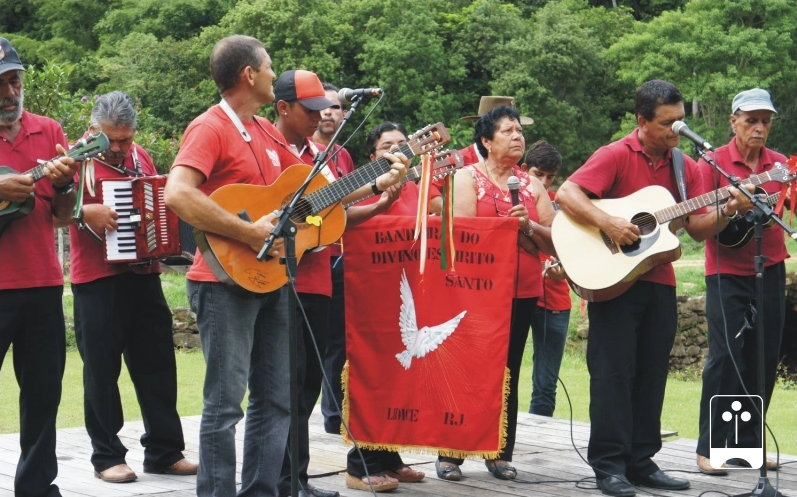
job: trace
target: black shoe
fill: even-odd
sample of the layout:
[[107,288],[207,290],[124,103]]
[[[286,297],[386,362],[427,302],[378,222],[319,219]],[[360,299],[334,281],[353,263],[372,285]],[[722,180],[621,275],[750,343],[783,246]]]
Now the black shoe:
[[453,481],[459,481],[462,477],[462,473],[459,465],[455,465],[452,463],[447,463],[452,465],[442,466],[440,464],[441,460],[437,459],[435,461],[435,466],[437,477],[444,480]]
[[339,497],[339,492],[331,490],[326,490],[307,484],[305,487],[306,491],[300,491],[300,496],[311,497]]
[[616,497],[630,497],[635,496],[635,491],[633,486],[628,481],[624,475],[614,475],[606,478],[597,479],[597,485],[603,494]]
[[640,477],[636,479],[640,485],[653,488],[665,490],[684,490],[690,488],[690,483],[687,479],[671,477],[660,470],[659,470],[645,477]]
[[512,480],[516,478],[517,474],[517,469],[510,465],[498,465],[495,460],[485,460],[485,464],[489,472],[493,474],[496,478],[504,480]]

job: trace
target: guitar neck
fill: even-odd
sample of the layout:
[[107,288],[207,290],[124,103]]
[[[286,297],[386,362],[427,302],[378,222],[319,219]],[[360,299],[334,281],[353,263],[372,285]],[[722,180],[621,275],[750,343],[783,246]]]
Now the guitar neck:
[[[730,191],[731,186],[727,186],[710,192],[655,212],[653,214],[659,224],[665,223],[686,215],[709,205],[717,205],[718,203],[727,199],[731,196]],[[743,184],[751,184],[757,186],[774,180],[768,171],[758,175],[752,176],[741,182]]]
[[[338,202],[364,185],[366,185],[391,169],[391,162],[381,157],[348,174],[304,197],[309,202],[314,214]],[[415,154],[407,143],[398,147],[397,151],[403,154],[410,160]]]
[[49,162],[44,163],[40,164],[21,174],[28,174],[32,176],[34,182],[44,178],[46,174],[44,166]]

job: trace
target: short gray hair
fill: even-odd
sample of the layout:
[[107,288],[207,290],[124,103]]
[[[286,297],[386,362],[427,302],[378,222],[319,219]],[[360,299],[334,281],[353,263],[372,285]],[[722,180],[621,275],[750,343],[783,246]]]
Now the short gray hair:
[[127,94],[121,91],[114,91],[98,97],[91,114],[91,126],[96,130],[100,130],[103,123],[113,126],[125,126],[135,130],[137,125],[137,120],[135,108],[133,101]]

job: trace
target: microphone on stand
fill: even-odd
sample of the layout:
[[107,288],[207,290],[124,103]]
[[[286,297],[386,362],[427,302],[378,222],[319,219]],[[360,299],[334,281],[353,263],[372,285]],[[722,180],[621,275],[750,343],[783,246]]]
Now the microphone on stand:
[[345,105],[351,104],[353,99],[357,97],[363,98],[366,96],[376,96],[384,93],[383,89],[379,88],[366,88],[354,89],[344,88],[339,91],[338,96],[341,103]]
[[675,121],[672,126],[672,130],[676,133],[689,139],[695,143],[698,146],[706,150],[714,151],[714,147],[707,141],[701,137],[696,133],[688,128],[688,126],[682,121]]
[[519,191],[520,183],[517,177],[513,175],[507,179],[507,186],[511,195],[512,201],[512,206],[515,206],[519,204]]

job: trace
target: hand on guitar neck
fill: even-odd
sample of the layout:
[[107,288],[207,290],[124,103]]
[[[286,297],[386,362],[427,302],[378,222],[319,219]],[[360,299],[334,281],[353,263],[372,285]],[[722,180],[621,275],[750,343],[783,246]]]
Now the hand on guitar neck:
[[[28,173],[22,174],[7,174],[0,176],[0,203],[5,201],[12,202],[25,202],[33,192],[35,180],[32,174]],[[61,187],[68,185],[72,180],[77,168],[77,164],[74,159],[64,156],[52,160],[42,165],[43,176],[48,178],[52,181],[54,186]],[[66,150],[58,143],[55,150],[60,154],[65,154]]]

